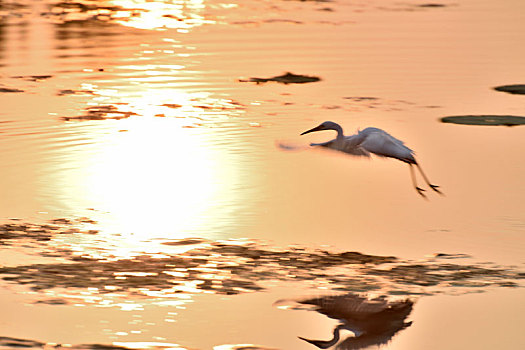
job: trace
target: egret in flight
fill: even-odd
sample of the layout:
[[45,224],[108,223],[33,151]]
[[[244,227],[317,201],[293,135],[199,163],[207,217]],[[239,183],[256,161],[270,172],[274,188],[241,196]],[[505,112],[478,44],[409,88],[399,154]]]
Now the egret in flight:
[[342,127],[338,124],[330,121],[326,121],[316,127],[301,133],[301,135],[313,132],[327,130],[333,130],[337,132],[337,138],[323,143],[311,143],[310,146],[320,146],[339,151],[356,156],[361,156],[370,157],[370,153],[383,157],[395,158],[409,165],[412,183],[417,192],[425,198],[424,189],[418,186],[413,166],[417,167],[427,185],[435,192],[442,194],[437,185],[432,185],[414,157],[414,152],[409,148],[402,141],[395,138],[383,130],[373,127],[368,127],[363,130],[359,130],[357,134],[349,136],[344,136]]

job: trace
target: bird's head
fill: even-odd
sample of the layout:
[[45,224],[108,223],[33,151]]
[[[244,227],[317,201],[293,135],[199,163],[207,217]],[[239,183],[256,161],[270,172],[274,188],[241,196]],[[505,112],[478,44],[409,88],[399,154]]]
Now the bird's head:
[[336,130],[336,131],[341,128],[337,123],[330,121],[325,121],[316,127],[306,131],[300,134],[302,135],[313,132],[327,130]]

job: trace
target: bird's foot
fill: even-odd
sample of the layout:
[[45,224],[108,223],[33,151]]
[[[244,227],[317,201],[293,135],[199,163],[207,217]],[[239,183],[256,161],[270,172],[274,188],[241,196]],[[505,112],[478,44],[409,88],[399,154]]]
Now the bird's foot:
[[429,187],[434,191],[440,194],[444,194],[438,189],[439,187],[440,186],[436,185],[429,184]]
[[426,195],[424,193],[425,191],[426,190],[416,186],[415,188],[418,193],[424,198],[426,198]]

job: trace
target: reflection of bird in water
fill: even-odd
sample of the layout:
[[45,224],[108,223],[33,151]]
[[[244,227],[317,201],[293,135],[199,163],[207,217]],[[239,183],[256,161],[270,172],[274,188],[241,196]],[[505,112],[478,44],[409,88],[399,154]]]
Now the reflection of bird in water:
[[322,349],[326,349],[338,343],[340,339],[340,331],[344,329],[352,331],[355,335],[347,338],[337,345],[336,349],[345,350],[362,349],[374,345],[386,344],[399,331],[410,326],[413,322],[405,322],[413,307],[413,302],[409,300],[397,301],[389,301],[382,297],[371,299],[352,294],[321,297],[300,301],[301,304],[314,305],[316,311],[334,319],[338,319],[341,323],[334,328],[332,339],[327,341],[306,339],[302,337],[298,337]]
[[433,190],[441,194],[441,192],[438,188],[439,186],[431,184],[414,157],[414,152],[409,148],[405,146],[403,142],[395,138],[386,132],[378,128],[370,127],[358,132],[357,134],[349,136],[344,136],[342,127],[336,122],[326,121],[318,126],[302,133],[302,135],[312,132],[326,130],[333,130],[337,132],[337,137],[330,141],[322,143],[312,143],[311,146],[322,146],[356,156],[361,156],[370,157],[370,152],[382,157],[395,158],[408,164],[410,168],[411,177],[413,185],[417,192],[424,197],[424,189],[420,188],[417,184],[413,167],[415,165],[418,169],[427,185]]

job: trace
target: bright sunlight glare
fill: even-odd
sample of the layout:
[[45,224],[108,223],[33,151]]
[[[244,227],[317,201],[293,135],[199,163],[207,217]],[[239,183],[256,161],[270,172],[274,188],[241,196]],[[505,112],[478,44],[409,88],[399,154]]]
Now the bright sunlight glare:
[[127,120],[125,124],[126,130],[112,136],[111,140],[106,140],[98,153],[88,160],[85,170],[87,179],[86,190],[91,202],[98,203],[97,209],[111,214],[113,221],[117,223],[120,232],[132,232],[140,235],[154,232],[163,228],[171,228],[174,235],[192,226],[202,224],[202,214],[206,211],[206,207],[218,189],[214,171],[217,167],[216,160],[207,148],[201,147],[198,133],[191,133],[186,129],[181,128],[180,123],[163,118],[150,118],[138,117]]

